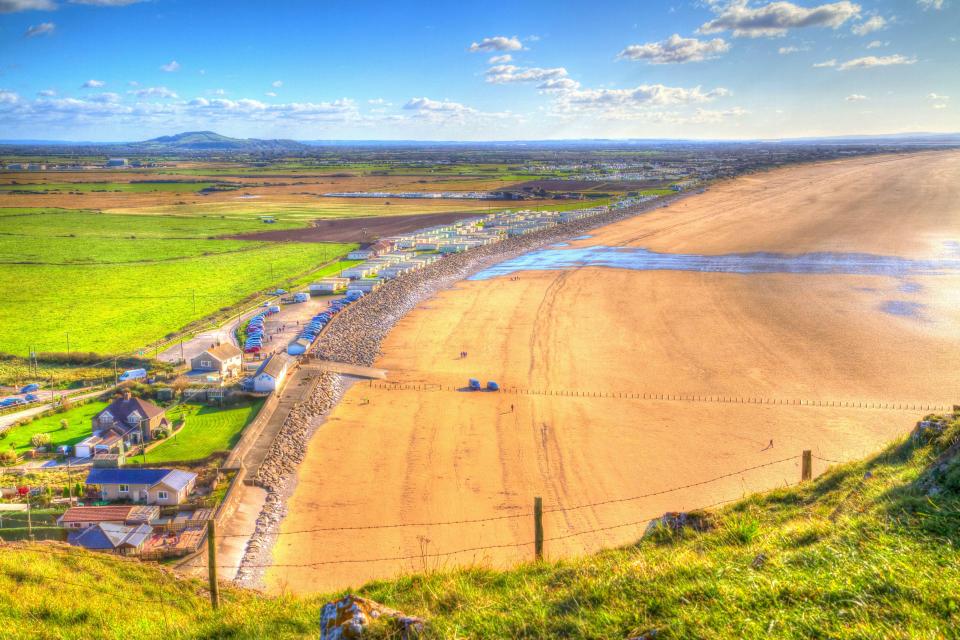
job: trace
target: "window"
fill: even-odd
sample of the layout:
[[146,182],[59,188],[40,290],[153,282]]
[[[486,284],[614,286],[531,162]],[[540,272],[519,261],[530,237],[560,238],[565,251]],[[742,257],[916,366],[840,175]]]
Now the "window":
[[169,496],[168,492],[164,491],[158,491],[158,500],[167,500]]
[[129,493],[129,485],[125,484],[120,484],[119,487],[118,492],[122,494],[125,493]]
[[208,368],[212,368],[213,364],[212,365],[212,361],[206,360],[201,360],[201,367]]

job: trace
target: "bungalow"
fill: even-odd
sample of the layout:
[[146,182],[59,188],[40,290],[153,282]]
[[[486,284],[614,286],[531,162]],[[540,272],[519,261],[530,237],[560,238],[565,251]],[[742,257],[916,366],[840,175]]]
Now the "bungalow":
[[133,505],[111,505],[109,506],[93,506],[71,507],[57,519],[57,525],[63,528],[72,530],[83,529],[102,523],[122,524],[132,526],[143,524],[149,524],[160,516],[160,510],[159,506]]
[[69,544],[96,551],[106,551],[123,555],[135,555],[140,552],[153,533],[152,527],[146,524],[131,526],[105,522],[77,531],[71,531],[68,537]]
[[212,347],[191,358],[191,369],[197,371],[215,371],[223,378],[228,378],[238,376],[242,368],[242,351],[234,345],[229,343],[224,343]]
[[267,393],[281,390],[287,374],[288,364],[286,360],[275,355],[269,358],[258,368],[253,377],[253,385],[254,391]]
[[167,424],[163,409],[145,400],[132,397],[128,388],[122,397],[115,400],[103,410],[94,416],[92,420],[94,432],[106,430],[112,428],[128,436],[132,442],[146,442],[151,440],[153,431]]
[[135,503],[141,503],[161,505],[179,505],[186,501],[196,482],[197,474],[185,471],[164,469],[92,468],[87,476],[86,484],[97,486],[101,500],[112,501],[129,500]]

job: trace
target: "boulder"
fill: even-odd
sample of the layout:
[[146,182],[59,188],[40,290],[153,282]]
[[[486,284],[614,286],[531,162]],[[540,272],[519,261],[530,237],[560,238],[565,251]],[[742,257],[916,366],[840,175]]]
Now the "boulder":
[[320,640],[358,640],[364,637],[364,629],[374,624],[391,626],[391,636],[404,640],[420,637],[425,622],[419,618],[408,616],[373,601],[353,595],[348,595],[341,599],[324,605],[320,615]]

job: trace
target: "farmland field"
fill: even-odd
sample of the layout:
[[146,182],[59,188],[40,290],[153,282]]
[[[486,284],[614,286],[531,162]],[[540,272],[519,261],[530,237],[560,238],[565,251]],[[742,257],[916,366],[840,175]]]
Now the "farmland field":
[[[37,351],[66,351],[69,334],[70,350],[103,353],[124,352],[148,344],[193,321],[241,301],[252,293],[306,275],[321,265],[338,259],[356,245],[335,243],[275,243],[213,239],[216,235],[263,229],[262,222],[240,219],[160,216],[132,216],[36,209],[6,210],[0,220],[0,284],[8,293],[0,317],[6,329],[0,338],[0,352],[25,355],[31,347]],[[282,228],[296,225],[280,221],[275,225]]]
[[189,404],[182,405],[168,414],[168,419],[172,422],[182,417],[187,420],[182,430],[142,456],[138,456],[130,462],[139,462],[158,463],[199,460],[205,458],[215,452],[229,450],[238,440],[244,428],[257,414],[263,401],[231,406],[223,409],[207,406]]

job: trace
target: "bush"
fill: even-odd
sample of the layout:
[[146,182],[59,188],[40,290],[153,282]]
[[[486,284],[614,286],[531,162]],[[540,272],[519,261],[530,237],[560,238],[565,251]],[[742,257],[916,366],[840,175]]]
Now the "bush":
[[42,447],[47,446],[51,444],[51,438],[49,434],[45,433],[35,433],[31,438],[31,442],[32,446],[37,447]]
[[0,452],[0,463],[5,464],[14,464],[17,459],[17,455],[13,449],[7,449]]
[[60,420],[60,429],[63,430],[67,430],[69,427],[69,421],[65,418]]

